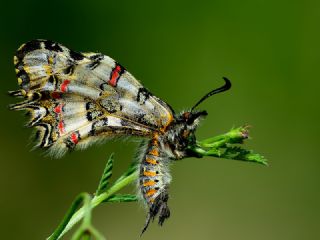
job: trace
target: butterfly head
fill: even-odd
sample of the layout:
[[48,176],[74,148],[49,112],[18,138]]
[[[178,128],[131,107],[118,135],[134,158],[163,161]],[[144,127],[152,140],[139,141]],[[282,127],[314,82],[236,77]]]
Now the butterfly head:
[[231,82],[227,78],[223,78],[225,81],[225,85],[219,88],[213,90],[208,93],[204,96],[192,107],[190,111],[186,111],[179,114],[176,118],[175,124],[173,124],[168,132],[168,140],[175,155],[178,159],[186,156],[186,147],[191,144],[191,145],[196,142],[195,133],[196,129],[199,124],[201,119],[207,115],[207,111],[200,111],[195,109],[198,105],[211,96],[218,93],[228,90],[231,86]]
[[[182,112],[177,118],[177,122],[181,127],[183,130],[187,130],[187,132],[191,132],[195,130],[200,122],[201,119],[208,115],[207,111],[202,111],[192,110],[194,111],[190,111]],[[190,134],[184,133],[185,137],[186,136]]]

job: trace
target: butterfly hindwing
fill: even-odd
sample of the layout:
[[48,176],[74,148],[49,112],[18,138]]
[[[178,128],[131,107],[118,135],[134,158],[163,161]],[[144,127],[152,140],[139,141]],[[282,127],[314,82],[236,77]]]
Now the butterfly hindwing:
[[50,147],[64,153],[67,148],[83,147],[94,140],[106,136],[131,135],[150,136],[153,130],[165,128],[173,120],[173,112],[169,106],[154,96],[147,90],[122,66],[109,57],[98,53],[77,53],[57,43],[46,40],[35,40],[20,46],[14,59],[19,83],[21,89],[10,93],[13,95],[26,97],[25,101],[11,106],[14,110],[27,109],[32,115],[29,125],[40,129],[37,135],[40,147]]

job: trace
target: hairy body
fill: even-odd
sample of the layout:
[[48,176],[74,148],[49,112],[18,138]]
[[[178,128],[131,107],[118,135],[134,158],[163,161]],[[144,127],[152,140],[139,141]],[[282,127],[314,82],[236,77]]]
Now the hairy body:
[[20,89],[9,93],[14,96],[25,98],[22,102],[10,106],[12,110],[27,110],[32,117],[27,126],[36,128],[37,146],[48,149],[53,156],[61,156],[68,150],[86,147],[94,142],[112,136],[138,136],[149,139],[140,161],[140,173],[138,183],[140,193],[149,210],[143,233],[146,229],[150,221],[158,215],[160,226],[171,215],[167,204],[169,197],[168,190],[171,179],[169,172],[169,165],[170,161],[184,158],[190,156],[187,149],[187,145],[195,143],[194,133],[201,117],[208,114],[204,111],[197,111],[193,109],[205,99],[213,94],[227,90],[231,86],[229,80],[225,79],[226,83],[223,87],[213,90],[201,99],[191,110],[176,115],[172,108],[166,103],[152,94],[144,87],[122,66],[111,58],[100,53],[81,53],[73,51],[60,44],[47,40],[34,40],[22,45],[17,51],[14,61]]

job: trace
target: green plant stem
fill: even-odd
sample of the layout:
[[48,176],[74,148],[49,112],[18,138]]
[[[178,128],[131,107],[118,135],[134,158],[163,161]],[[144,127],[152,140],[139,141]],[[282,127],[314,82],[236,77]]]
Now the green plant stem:
[[84,214],[82,223],[80,227],[73,235],[71,240],[88,240],[93,239],[90,237],[94,237],[97,240],[105,240],[105,239],[91,224],[91,197],[90,195],[86,193],[87,194],[83,194],[83,204]]
[[[75,233],[72,240],[78,240],[83,238],[90,239],[94,237],[98,240],[103,240],[104,238],[91,224],[91,210],[102,203],[107,202],[110,198],[110,202],[123,202],[136,201],[137,199],[135,195],[125,194],[114,195],[121,189],[135,181],[138,177],[137,162],[133,162],[126,172],[118,178],[110,188],[108,188],[109,181],[112,173],[113,161],[112,154],[108,161],[99,184],[96,194],[92,199],[88,193],[84,193],[78,196],[67,213],[63,220],[54,232],[47,240],[58,240],[63,236],[77,223],[81,220],[84,219],[80,227]],[[267,165],[267,161],[262,155],[255,153],[251,150],[244,149],[238,145],[240,145],[249,137],[248,126],[241,126],[243,127],[234,128],[224,134],[223,134],[197,142],[191,141],[191,145],[187,147],[190,155],[199,157],[210,156],[221,158],[253,162]],[[79,208],[82,202],[83,206]]]
[[[105,192],[91,199],[91,207],[92,209],[99,205],[101,203],[105,201],[110,197],[121,189],[123,188],[137,179],[138,175],[138,173],[137,172],[133,172],[133,173],[125,177],[119,181],[117,182],[110,188]],[[74,213],[70,220],[67,224],[63,226],[64,230],[58,235],[55,234],[56,232],[51,235],[47,240],[59,239],[64,235],[77,223],[84,217],[85,209],[85,207],[82,207]],[[75,208],[73,208],[68,211],[70,212],[75,209]]]
[[219,158],[253,162],[265,165],[268,165],[266,159],[262,155],[255,153],[251,150],[244,149],[240,146],[245,140],[249,138],[249,126],[242,126],[240,127],[231,129],[229,132],[210,138],[201,141],[197,141],[195,145],[189,145],[187,148],[193,155],[198,157],[211,156]]
[[88,193],[81,193],[75,200],[68,211],[66,215],[58,227],[55,231],[47,240],[53,240],[57,239],[62,235],[60,235],[68,224],[71,219],[73,218],[74,214],[74,213],[79,207],[84,200],[87,194]]

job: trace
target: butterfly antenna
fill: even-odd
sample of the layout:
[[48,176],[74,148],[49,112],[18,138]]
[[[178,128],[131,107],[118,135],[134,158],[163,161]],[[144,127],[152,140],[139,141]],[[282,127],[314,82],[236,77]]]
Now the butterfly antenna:
[[208,93],[204,96],[191,108],[191,112],[201,103],[208,98],[213,95],[218,93],[223,92],[231,88],[231,83],[229,79],[225,77],[223,77],[224,81],[225,81],[225,85],[223,85],[223,86],[213,90]]

